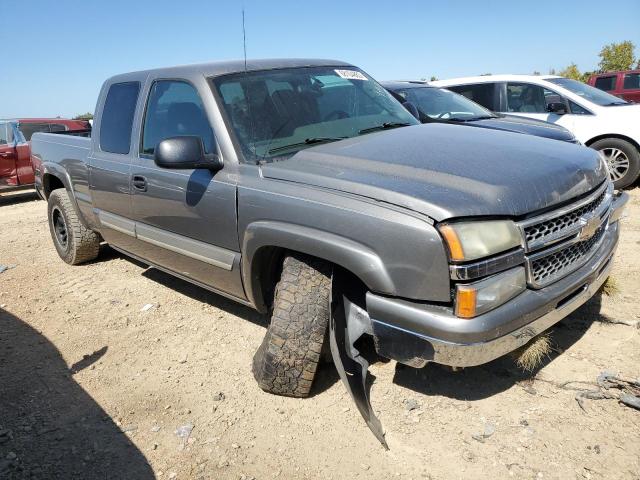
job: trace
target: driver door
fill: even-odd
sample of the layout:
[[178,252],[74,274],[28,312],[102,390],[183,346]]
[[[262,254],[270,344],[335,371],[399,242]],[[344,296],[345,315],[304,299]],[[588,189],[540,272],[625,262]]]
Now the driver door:
[[178,136],[198,136],[202,141],[205,153],[216,153],[217,145],[203,103],[196,88],[186,81],[158,79],[151,84],[149,91],[138,151],[132,165],[131,175],[133,216],[136,226],[138,254],[156,264],[189,279],[237,297],[245,298],[240,273],[240,257],[237,233],[236,196],[236,185],[228,170],[213,172],[206,169],[174,169],[158,167],[154,160],[154,150],[162,140]]

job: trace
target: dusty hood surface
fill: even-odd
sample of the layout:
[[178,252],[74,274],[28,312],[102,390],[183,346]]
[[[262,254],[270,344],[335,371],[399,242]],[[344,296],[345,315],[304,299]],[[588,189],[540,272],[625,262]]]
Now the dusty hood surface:
[[425,124],[375,133],[303,150],[288,159],[264,165],[262,169],[264,177],[342,191],[401,206],[428,215],[438,221],[449,218],[482,215],[521,216],[572,199],[591,190],[605,180],[607,171],[594,150],[564,142],[502,131],[443,124]]

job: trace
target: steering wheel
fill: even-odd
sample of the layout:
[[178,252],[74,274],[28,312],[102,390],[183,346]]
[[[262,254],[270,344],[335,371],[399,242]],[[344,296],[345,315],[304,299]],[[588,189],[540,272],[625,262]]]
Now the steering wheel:
[[348,113],[342,110],[333,110],[327,114],[323,117],[323,121],[328,121],[335,118],[336,119],[342,119],[347,118],[349,117]]
[[439,119],[444,117],[445,115],[449,115],[450,117],[451,113],[452,112],[444,112],[442,113],[436,117],[439,118]]

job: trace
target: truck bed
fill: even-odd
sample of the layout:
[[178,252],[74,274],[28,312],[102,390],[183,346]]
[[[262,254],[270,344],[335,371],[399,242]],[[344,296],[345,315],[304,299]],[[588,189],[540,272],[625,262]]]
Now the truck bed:
[[89,152],[91,145],[90,131],[69,131],[71,132],[48,133],[36,133],[32,136],[31,145],[32,158],[36,161],[43,162],[64,164],[70,161],[74,163],[78,161],[85,162]]

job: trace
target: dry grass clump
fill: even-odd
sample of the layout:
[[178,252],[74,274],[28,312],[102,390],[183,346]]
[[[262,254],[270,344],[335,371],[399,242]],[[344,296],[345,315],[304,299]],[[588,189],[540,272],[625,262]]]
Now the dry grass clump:
[[620,289],[617,280],[613,277],[609,276],[603,285],[602,292],[609,297],[613,296],[619,293]]
[[552,349],[550,335],[549,333],[544,333],[535,337],[526,344],[513,352],[512,354],[518,367],[526,372],[530,372],[540,365],[545,357],[548,357]]

